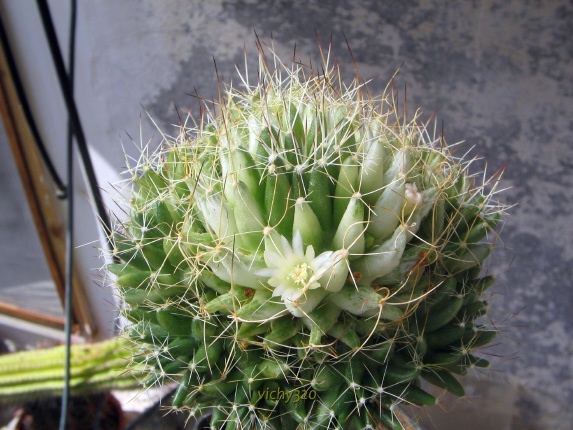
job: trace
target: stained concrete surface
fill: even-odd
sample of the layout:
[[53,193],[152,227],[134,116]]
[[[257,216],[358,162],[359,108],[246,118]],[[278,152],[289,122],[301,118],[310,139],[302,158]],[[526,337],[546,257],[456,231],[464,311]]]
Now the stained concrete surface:
[[[499,277],[490,297],[492,319],[502,332],[496,345],[485,350],[494,367],[475,376],[521,387],[537,408],[527,407],[522,411],[542,416],[549,414],[565,427],[572,422],[568,405],[573,402],[573,301],[572,278],[573,140],[573,2],[551,0],[417,1],[274,1],[238,0],[234,1],[130,0],[121,1],[81,2],[78,24],[82,36],[78,56],[78,101],[83,118],[88,118],[87,132],[90,142],[119,172],[124,166],[119,136],[128,141],[124,131],[138,139],[140,102],[164,130],[176,132],[170,125],[178,122],[176,111],[197,113],[195,90],[207,99],[218,97],[213,58],[221,77],[238,83],[235,66],[244,69],[244,49],[253,66],[256,58],[255,33],[288,61],[295,47],[300,60],[318,62],[317,35],[326,47],[332,36],[332,56],[340,60],[345,76],[352,76],[354,70],[347,44],[362,76],[372,79],[370,90],[380,92],[397,69],[401,70],[394,83],[401,95],[407,92],[408,111],[422,106],[425,119],[438,112],[438,125],[450,143],[461,142],[459,153],[471,148],[471,154],[482,157],[474,166],[487,169],[487,175],[505,167],[501,188],[510,188],[499,197],[512,207],[504,224],[498,249],[486,269]],[[145,121],[142,138],[157,142],[159,137]],[[469,401],[480,405],[477,396]]]
[[401,68],[394,86],[404,94],[406,88],[409,111],[421,105],[427,118],[437,110],[440,124],[449,143],[465,141],[461,148],[474,148],[471,153],[482,158],[474,167],[487,167],[487,175],[505,167],[501,188],[511,188],[499,197],[512,207],[504,225],[498,251],[491,260],[488,271],[499,276],[490,301],[493,320],[502,331],[497,346],[485,350],[495,367],[481,374],[483,378],[515,380],[534,391],[544,392],[567,405],[573,403],[573,367],[571,263],[573,259],[571,211],[573,207],[573,42],[570,32],[573,27],[573,7],[570,1],[456,1],[383,2],[375,1],[347,2],[290,1],[286,2],[223,1],[163,12],[149,1],[145,8],[147,16],[167,16],[177,41],[186,40],[185,58],[179,58],[171,81],[163,82],[161,88],[143,102],[153,115],[165,124],[174,123],[173,106],[191,107],[192,100],[187,94],[195,87],[206,98],[217,97],[211,56],[215,57],[219,73],[226,78],[235,78],[234,65],[243,65],[243,43],[253,58],[255,54],[253,28],[262,39],[270,43],[271,32],[276,50],[289,59],[294,48],[303,61],[310,56],[317,59],[316,34],[326,46],[332,34],[333,55],[340,59],[347,75],[354,73],[345,41],[347,41],[362,76],[374,79],[370,86],[373,92],[380,91],[395,71]]

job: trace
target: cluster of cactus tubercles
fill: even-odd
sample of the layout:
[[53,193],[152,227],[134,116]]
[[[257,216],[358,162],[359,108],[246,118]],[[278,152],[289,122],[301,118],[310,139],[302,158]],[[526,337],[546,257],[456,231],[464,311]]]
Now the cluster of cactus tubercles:
[[173,406],[198,414],[212,410],[212,429],[346,429],[403,428],[394,408],[404,402],[419,405],[435,404],[436,398],[419,386],[422,379],[461,396],[464,390],[456,377],[475,367],[486,367],[488,362],[473,352],[492,340],[497,330],[480,322],[488,307],[483,295],[494,279],[490,276],[479,277],[482,266],[492,247],[493,231],[504,209],[468,173],[468,164],[454,158],[440,136],[434,137],[415,118],[408,122],[398,114],[392,94],[373,99],[359,79],[344,87],[336,67],[325,64],[319,72],[298,64],[286,68],[275,56],[273,68],[261,53],[258,82],[243,89],[227,88],[223,99],[204,114],[197,127],[182,126],[177,138],[167,138],[160,150],[133,169],[129,216],[113,234],[114,254],[122,263],[109,265],[125,305],[124,314],[130,322],[125,332],[140,348],[132,361],[148,366],[147,386],[177,381]]
[[[130,359],[132,354],[139,350],[124,338],[114,338],[105,341],[89,344],[75,344],[70,347],[70,359],[69,390],[72,395],[80,396],[113,389],[134,389],[138,387],[137,378],[144,377],[144,366],[132,366],[129,373],[125,371],[126,364]],[[62,345],[50,348],[22,351],[0,356],[0,404],[31,401],[41,398],[60,396],[64,388],[66,347]]]

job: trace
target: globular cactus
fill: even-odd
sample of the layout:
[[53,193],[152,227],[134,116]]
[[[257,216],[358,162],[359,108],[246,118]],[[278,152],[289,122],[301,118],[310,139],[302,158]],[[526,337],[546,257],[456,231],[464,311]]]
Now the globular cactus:
[[109,265],[125,304],[126,334],[140,347],[132,362],[146,364],[150,370],[144,381],[149,386],[177,381],[173,407],[199,414],[212,409],[211,428],[218,429],[401,429],[394,407],[404,402],[419,405],[435,404],[436,399],[419,386],[422,379],[461,396],[464,390],[455,375],[464,375],[470,368],[489,365],[473,351],[491,341],[497,330],[479,323],[488,306],[482,296],[493,280],[492,276],[479,277],[484,260],[491,251],[495,227],[504,208],[492,201],[492,190],[471,178],[467,162],[455,159],[441,137],[432,136],[416,117],[409,122],[398,114],[392,95],[372,98],[359,80],[344,87],[337,68],[326,64],[316,70],[297,64],[287,68],[273,53],[273,68],[261,52],[258,83],[240,90],[229,86],[219,103],[214,103],[194,128],[181,127],[180,133],[134,169],[129,219],[121,223],[113,234],[114,254],[123,262]]

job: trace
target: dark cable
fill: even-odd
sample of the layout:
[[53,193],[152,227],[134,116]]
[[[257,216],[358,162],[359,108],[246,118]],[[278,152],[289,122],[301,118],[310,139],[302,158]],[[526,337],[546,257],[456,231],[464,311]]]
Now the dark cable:
[[[72,122],[68,116],[66,167],[67,182],[68,186],[67,211],[66,244],[65,283],[65,343],[66,347],[65,354],[65,362],[64,387],[62,397],[62,403],[59,427],[59,430],[66,430],[70,392],[71,364],[71,339],[72,313],[73,278],[74,206],[74,180],[73,176],[74,154],[74,130]],[[77,7],[76,0],[71,0],[70,7],[70,19],[67,84],[69,93],[73,95],[74,88],[75,60],[75,36]]]
[[46,0],[36,0],[56,70],[61,89],[71,122],[78,149],[87,178],[90,190],[93,196],[98,216],[102,225],[105,230],[106,235],[110,236],[112,231],[110,220],[105,208],[98,185],[83,129],[73,95],[69,91],[68,77],[66,71],[49,8]]
[[67,192],[66,188],[61,179],[48,153],[33,116],[25,93],[7,35],[2,19],[0,18],[0,42],[5,53],[8,68],[13,81],[16,93],[22,108],[23,113],[30,128],[33,138],[42,159],[57,189],[57,196],[62,199],[66,198]]
[[106,403],[107,397],[106,393],[101,393],[98,397],[98,402],[96,414],[95,421],[93,424],[92,430],[99,430],[102,422],[102,417]]

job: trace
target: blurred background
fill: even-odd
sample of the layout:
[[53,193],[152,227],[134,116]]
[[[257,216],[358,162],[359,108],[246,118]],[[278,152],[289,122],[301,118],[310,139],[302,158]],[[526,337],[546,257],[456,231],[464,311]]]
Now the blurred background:
[[[131,158],[137,159],[142,144],[152,149],[161,143],[161,133],[176,134],[180,116],[199,115],[196,95],[209,99],[218,97],[218,80],[240,85],[236,68],[245,73],[245,57],[252,77],[256,78],[257,38],[274,49],[285,61],[320,62],[317,40],[341,66],[345,77],[352,79],[355,65],[373,94],[380,93],[398,70],[393,86],[406,103],[410,116],[420,107],[423,121],[437,116],[437,126],[451,144],[462,142],[456,151],[480,158],[472,167],[486,178],[503,168],[501,201],[511,206],[501,232],[497,252],[491,257],[486,271],[498,275],[490,300],[491,318],[502,332],[493,346],[484,351],[494,366],[476,373],[467,380],[468,399],[458,401],[447,398],[432,411],[417,413],[426,428],[447,429],[571,429],[570,405],[573,401],[573,246],[573,36],[573,2],[552,0],[392,1],[328,1],[312,0],[272,1],[100,0],[78,3],[75,64],[75,97],[96,174],[106,205],[113,209],[120,199],[115,189]],[[5,121],[0,134],[0,274],[0,336],[16,344],[42,344],[61,340],[62,313],[55,259],[46,261],[47,244],[38,239],[38,214],[30,205],[23,190],[34,180],[45,185],[54,220],[45,228],[57,251],[66,224],[62,201],[57,199],[49,176],[31,169],[27,181],[18,176],[19,167],[7,142],[13,133]],[[31,110],[56,171],[64,176],[67,113],[35,2],[31,0],[2,0],[0,13]],[[94,339],[109,337],[115,328],[114,295],[98,270],[103,265],[101,236],[83,168],[75,169],[77,281],[82,284],[76,318],[86,335]],[[68,47],[70,1],[50,0],[50,8],[64,57]]]

